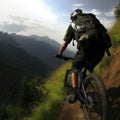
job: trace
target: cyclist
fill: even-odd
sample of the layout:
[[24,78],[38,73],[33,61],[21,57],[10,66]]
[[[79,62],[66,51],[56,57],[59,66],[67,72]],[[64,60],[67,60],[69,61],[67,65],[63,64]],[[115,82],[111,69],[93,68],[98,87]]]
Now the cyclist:
[[[102,48],[101,46],[101,48],[93,46],[96,49],[92,50],[93,49],[92,46],[90,51],[84,51],[80,46],[76,53],[72,64],[72,73],[71,75],[72,79],[72,83],[73,91],[68,97],[70,103],[72,103],[76,102],[77,98],[77,80],[78,76],[77,73],[78,69],[81,70],[84,66],[87,60],[90,64],[89,69],[90,72],[93,72],[94,67],[101,61],[104,55],[105,51],[104,47]],[[63,44],[60,46],[59,51],[56,57],[61,58],[63,53],[66,49],[69,43],[74,39],[75,39],[75,33],[73,28],[71,24],[70,24],[63,39]],[[71,21],[73,22],[76,18],[77,14],[81,14],[82,12],[82,10],[81,9],[78,9],[74,10],[71,14]],[[102,39],[101,37],[100,39]]]

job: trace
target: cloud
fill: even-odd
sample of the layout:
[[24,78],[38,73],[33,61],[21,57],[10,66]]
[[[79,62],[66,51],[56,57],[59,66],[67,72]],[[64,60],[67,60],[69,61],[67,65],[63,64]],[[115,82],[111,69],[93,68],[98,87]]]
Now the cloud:
[[3,0],[5,1],[1,1],[0,8],[0,13],[1,17],[0,22],[0,29],[4,31],[11,32],[15,32],[25,34],[35,34],[53,36],[51,32],[55,31],[58,29],[54,27],[58,27],[62,25],[58,25],[58,20],[57,22],[58,17],[56,14],[51,11],[50,7],[45,4],[44,1],[45,0]]
[[[66,13],[66,10],[64,14],[57,14],[53,11],[52,10],[49,5],[45,4],[45,0],[1,0],[0,3],[0,30],[6,31],[9,32],[15,32],[18,34],[22,34],[26,35],[37,34],[41,36],[47,35],[48,36],[57,40],[61,40],[63,37],[65,31],[70,21],[69,22],[70,13]],[[105,16],[110,17],[112,12],[112,11],[109,12],[105,14],[101,11],[96,9],[92,9],[91,11],[87,11],[93,13],[101,19],[102,22],[106,24],[106,25],[111,24],[111,20],[109,19],[102,19],[100,18],[106,18]],[[73,10],[75,9],[84,7],[84,4],[77,4],[77,3],[73,5],[72,4]],[[107,21],[109,22],[106,22]]]
[[44,18],[42,19],[47,19],[49,15],[49,19],[52,20],[56,19],[58,17],[53,13],[52,13],[48,6],[45,4],[44,4],[43,0],[5,0],[3,1],[2,1],[0,5],[0,9],[2,9],[2,11],[0,11],[0,13],[4,14],[4,18],[6,14],[7,17],[8,15],[17,16],[17,15],[23,17],[28,17],[32,19],[34,18],[35,19],[39,19]]
[[103,17],[101,17],[100,20],[103,25],[108,29],[112,28],[112,27],[114,24],[115,20]]
[[83,4],[73,4],[74,7],[78,7],[85,6]]
[[95,14],[97,16],[102,14],[102,12],[101,11],[96,9],[92,9],[92,10],[88,12]]
[[74,3],[72,8],[73,10],[78,9],[81,7],[85,6],[84,5],[79,3],[75,3],[75,5]]
[[21,23],[25,23],[23,22],[29,19],[25,17],[22,17],[10,15],[9,18],[10,16],[10,20],[11,18],[14,22]]
[[2,31],[11,32],[20,32],[24,30],[27,30],[28,28],[26,25],[22,24],[15,24],[3,23],[5,24],[0,25],[0,29],[4,30]]
[[101,11],[97,9],[93,9],[89,11],[86,11],[86,13],[92,13],[96,15],[96,16],[104,26],[108,29],[109,29],[113,26],[115,21],[114,16],[114,9],[112,9],[108,12]]
[[112,9],[111,11],[105,13],[105,15],[111,17],[116,16],[114,14],[114,10],[116,9]]

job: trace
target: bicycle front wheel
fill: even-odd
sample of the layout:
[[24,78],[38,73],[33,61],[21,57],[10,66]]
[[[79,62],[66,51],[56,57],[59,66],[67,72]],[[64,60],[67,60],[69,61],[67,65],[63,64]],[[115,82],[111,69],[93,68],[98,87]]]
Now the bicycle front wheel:
[[71,80],[71,69],[69,70],[67,70],[64,78],[64,91],[65,99],[68,103],[69,102],[68,95],[72,93],[73,90]]
[[83,105],[82,106],[85,118],[85,120],[108,120],[108,102],[107,91],[103,82],[98,76],[91,74],[87,76],[85,80],[85,85],[87,97],[87,102]]

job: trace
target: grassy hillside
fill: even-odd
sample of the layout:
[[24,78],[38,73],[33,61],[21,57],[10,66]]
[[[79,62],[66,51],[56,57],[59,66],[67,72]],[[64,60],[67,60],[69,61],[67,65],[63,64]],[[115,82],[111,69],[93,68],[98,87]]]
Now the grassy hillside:
[[118,20],[117,20],[112,28],[109,32],[109,34],[111,37],[113,44],[113,45],[117,45],[115,44],[120,41],[120,21]]
[[[71,61],[67,61],[69,62],[64,63],[62,66],[52,73],[51,73],[50,77],[47,78],[49,79],[44,80],[47,82],[44,84],[44,88],[43,92],[44,91],[46,96],[43,99],[39,104],[38,106],[34,108],[32,113],[30,117],[26,117],[22,120],[56,120],[56,118],[57,118],[60,111],[61,111],[62,105],[64,99],[63,86],[63,82],[66,69],[70,69],[71,67]],[[95,70],[98,75],[100,72],[100,67],[102,66],[98,65]]]
[[44,85],[46,94],[47,94],[44,100],[40,103],[39,104],[33,111],[33,113],[30,118],[24,118],[24,120],[55,120],[55,118],[56,118],[58,114],[61,109],[61,106],[64,98],[63,87],[63,83],[65,72],[65,71],[68,67],[68,70],[71,66],[70,62],[66,62],[68,63],[63,64],[61,67],[51,74],[49,78],[45,81],[47,81]]

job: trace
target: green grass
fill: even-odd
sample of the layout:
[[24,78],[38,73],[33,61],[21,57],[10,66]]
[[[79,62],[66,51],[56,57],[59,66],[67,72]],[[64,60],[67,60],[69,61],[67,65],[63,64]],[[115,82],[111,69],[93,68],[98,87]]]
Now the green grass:
[[110,31],[109,29],[110,36],[113,37],[117,35],[120,35],[120,21],[118,20],[117,19],[114,25]]
[[109,30],[109,34],[112,40],[113,46],[116,46],[116,43],[120,42],[120,20],[116,20],[115,24],[114,25],[110,31]]
[[24,118],[24,120],[55,120],[58,115],[59,111],[60,111],[62,106],[61,106],[64,99],[63,86],[63,82],[66,69],[71,67],[71,66],[70,62],[67,62],[54,72],[53,72],[47,80],[44,81],[46,81],[45,85],[44,85],[47,90],[48,93],[45,99],[40,103],[39,104],[33,111],[33,114],[28,118]]

